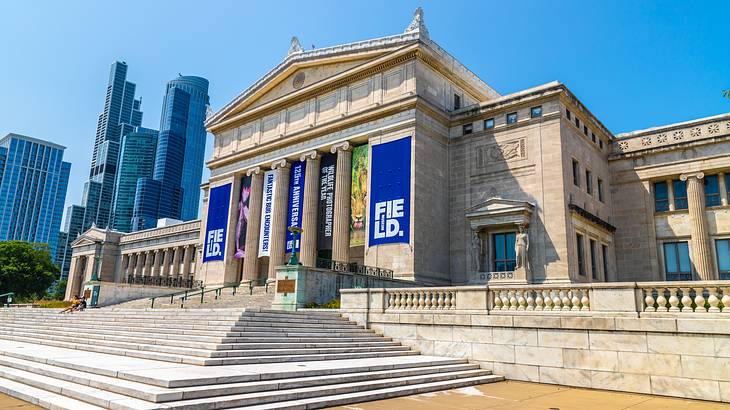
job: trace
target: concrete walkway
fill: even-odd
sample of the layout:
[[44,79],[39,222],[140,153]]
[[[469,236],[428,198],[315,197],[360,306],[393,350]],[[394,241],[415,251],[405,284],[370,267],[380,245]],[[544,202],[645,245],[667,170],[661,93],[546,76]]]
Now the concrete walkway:
[[41,409],[41,408],[31,404],[8,396],[0,393],[0,409],[5,410],[32,410]]
[[713,402],[617,392],[513,381],[500,382],[433,393],[417,395],[332,408],[331,410],[394,410],[398,409],[443,410],[517,409],[524,410],[617,410],[621,409],[642,410],[672,409],[693,410],[730,410],[730,405]]

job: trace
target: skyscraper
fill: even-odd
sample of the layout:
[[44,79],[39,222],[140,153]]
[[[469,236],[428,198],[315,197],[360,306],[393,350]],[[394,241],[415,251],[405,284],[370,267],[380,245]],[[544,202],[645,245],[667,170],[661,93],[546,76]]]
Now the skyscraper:
[[130,232],[134,205],[137,180],[146,177],[152,177],[158,136],[158,131],[141,127],[137,127],[135,131],[123,136],[114,198],[113,221],[112,225],[114,229],[124,232]]
[[68,183],[71,164],[62,160],[65,147],[54,143],[26,136],[11,133],[0,139],[0,240],[20,240],[48,244],[53,259],[57,259],[58,238]]
[[134,209],[132,220],[132,230],[148,229],[156,226],[157,220],[163,218],[189,220],[197,218],[204,157],[206,134],[204,123],[207,107],[209,103],[208,90],[208,81],[204,78],[192,76],[181,76],[168,83],[162,113],[153,174],[151,178],[142,178],[137,181]]

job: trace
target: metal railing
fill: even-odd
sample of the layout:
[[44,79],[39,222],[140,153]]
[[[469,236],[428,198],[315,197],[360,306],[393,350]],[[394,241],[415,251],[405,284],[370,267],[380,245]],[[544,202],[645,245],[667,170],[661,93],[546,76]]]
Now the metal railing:
[[194,289],[202,287],[202,281],[191,279],[193,278],[186,279],[179,277],[141,276],[127,275],[127,284],[135,284],[151,286]]
[[12,297],[14,296],[14,292],[7,292],[9,293],[0,294],[0,298],[6,297],[5,307],[9,307],[11,302],[12,302]]
[[353,273],[376,277],[393,278],[393,270],[363,265],[361,265],[356,262],[345,262],[328,259],[318,258],[316,261],[316,268],[326,269],[338,272],[349,273]]
[[[200,296],[200,304],[204,303],[205,295],[210,293],[214,293],[214,299],[217,300],[223,293],[223,289],[232,289],[232,295],[236,294],[239,285],[230,285],[228,286],[218,287],[206,290],[203,286],[197,289],[188,290],[152,297],[148,299],[152,302],[150,308],[153,309],[154,307],[155,300],[170,297],[170,304],[174,304],[176,296],[180,300],[180,308],[184,308],[185,303],[189,300],[197,299],[197,296]],[[251,287],[251,292],[252,294],[253,287]]]

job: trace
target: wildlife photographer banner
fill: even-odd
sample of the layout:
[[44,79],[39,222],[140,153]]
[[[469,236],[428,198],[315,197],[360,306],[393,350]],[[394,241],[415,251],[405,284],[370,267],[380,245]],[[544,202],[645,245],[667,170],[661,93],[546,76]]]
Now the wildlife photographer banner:
[[[287,227],[294,226],[301,228],[302,224],[302,207],[303,203],[305,174],[306,163],[302,161],[297,161],[292,164],[290,172],[290,182],[288,204],[288,210]],[[286,242],[285,253],[290,253],[294,248],[298,253],[300,249],[300,238],[299,234],[295,245],[294,240],[294,235],[287,228],[286,233]]]
[[327,154],[322,157],[320,164],[320,186],[318,210],[318,234],[317,238],[318,250],[331,250],[333,245],[333,226],[334,204],[335,184],[336,164],[337,158],[336,154]]
[[203,258],[203,262],[207,262],[217,260],[223,260],[224,258],[226,235],[231,188],[231,184],[224,185],[211,188],[208,203],[208,208]]
[[262,208],[260,232],[260,239],[258,256],[270,256],[270,240],[272,224],[275,188],[276,174],[276,170],[266,171],[264,175],[262,199]]
[[352,170],[351,193],[350,232],[350,247],[361,246],[365,245],[366,234],[365,230],[367,210],[368,172],[368,150],[369,146],[367,144],[356,147],[352,149]]
[[393,243],[409,243],[410,215],[411,147],[411,136],[389,142],[372,146],[371,170],[372,174],[372,190],[370,200],[370,213],[372,220],[369,226],[369,246]]
[[249,215],[249,205],[251,190],[251,186],[252,176],[243,176],[241,180],[241,188],[238,205],[238,218],[236,230],[236,242],[237,246],[234,258],[240,259],[245,257],[245,246]]

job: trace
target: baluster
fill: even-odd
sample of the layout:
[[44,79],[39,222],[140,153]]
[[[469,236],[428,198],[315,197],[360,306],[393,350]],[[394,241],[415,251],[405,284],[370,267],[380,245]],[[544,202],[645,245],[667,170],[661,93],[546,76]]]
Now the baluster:
[[572,305],[571,310],[576,311],[580,310],[580,299],[578,295],[579,290],[571,290],[570,292],[572,295],[571,299],[571,303]]
[[730,313],[730,308],[727,307],[730,305],[730,291],[728,287],[722,287],[721,290],[723,295],[721,299],[721,302],[723,306],[721,309],[722,314],[723,313]]
[[444,292],[438,291],[437,290],[438,298],[438,309],[443,309],[444,304],[443,293]]
[[564,290],[560,290],[559,294],[561,295],[562,309],[564,311],[568,311],[571,309],[570,306],[570,299],[568,296],[568,292]]
[[670,291],[670,295],[669,302],[670,306],[669,311],[672,312],[680,312],[680,308],[678,306],[680,301],[678,297],[677,298],[677,293],[678,289],[676,288],[670,288],[669,291]]
[[394,304],[394,296],[392,292],[388,292],[388,304],[387,308],[392,308]]
[[401,307],[401,292],[395,292],[394,295],[395,300],[394,304],[394,308],[396,309],[400,309]]
[[693,312],[692,303],[692,299],[690,296],[690,292],[691,288],[680,288],[680,289],[682,293],[681,301],[682,305],[681,312],[687,313],[688,312]]
[[452,293],[448,291],[446,292],[445,293],[445,309],[451,309],[452,307]]
[[455,309],[457,304],[456,300],[457,294],[455,291],[452,291],[451,294],[451,309]]
[[423,309],[425,304],[424,299],[424,291],[418,291],[417,305],[417,309],[421,310]]
[[493,303],[493,310],[501,310],[502,306],[502,301],[499,295],[498,291],[492,291]]
[[581,300],[581,311],[590,311],[590,305],[589,292],[587,289],[582,292],[583,294]]
[[658,304],[656,311],[659,312],[667,312],[668,301],[665,296],[665,288],[661,287],[662,288],[657,288],[658,295],[657,298],[657,306]]
[[508,292],[505,290],[503,290],[499,293],[501,293],[502,305],[502,310],[509,310],[510,306],[510,302],[508,296]]
[[656,302],[652,294],[653,290],[653,288],[648,288],[650,289],[644,289],[645,297],[644,299],[645,307],[644,311],[649,312],[653,312],[657,310],[654,306],[655,302]]
[[416,300],[415,299],[415,295],[413,292],[409,292],[408,297],[408,309],[414,309],[415,307]]
[[719,288],[713,286],[708,288],[709,295],[707,300],[710,306],[707,312],[714,313],[720,313],[719,303],[720,301],[717,296]]
[[545,300],[543,298],[541,289],[537,289],[535,293],[536,297],[535,298],[535,310],[537,311],[541,311],[545,308],[544,304]]
[[426,290],[425,292],[424,290],[424,300],[423,309],[428,310],[431,308],[430,294],[431,292],[430,290]]
[[561,310],[562,306],[562,300],[559,296],[559,294],[557,290],[551,290],[550,292],[552,300],[553,307],[552,309],[553,311],[557,311]]
[[524,290],[517,290],[516,294],[517,302],[517,310],[520,311],[525,311],[526,309],[526,304],[527,306],[525,292]]
[[508,296],[510,305],[509,310],[513,311],[517,310],[517,299],[514,290],[510,290],[509,292],[508,290]]
[[707,308],[705,306],[705,299],[703,294],[704,288],[705,287],[697,287],[699,288],[694,288],[695,291],[695,295],[694,302],[696,306],[694,310],[696,312],[705,313],[707,312]]
[[526,310],[529,311],[534,311],[535,309],[535,300],[533,296],[533,290],[529,289],[526,292],[527,297],[526,301],[527,305]]

